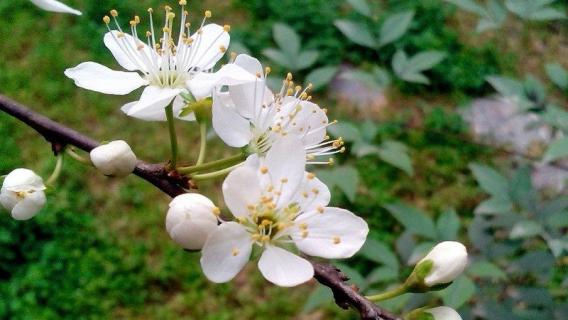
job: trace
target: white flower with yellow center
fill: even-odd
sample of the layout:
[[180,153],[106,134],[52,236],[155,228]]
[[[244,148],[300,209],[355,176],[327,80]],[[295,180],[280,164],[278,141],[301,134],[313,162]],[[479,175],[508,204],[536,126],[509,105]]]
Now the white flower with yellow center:
[[268,281],[280,286],[294,286],[305,282],[313,277],[314,271],[310,262],[296,254],[298,251],[308,255],[331,259],[348,258],[355,254],[362,246],[368,233],[367,222],[347,210],[327,206],[331,197],[328,188],[312,174],[305,172],[306,153],[298,137],[288,136],[275,142],[264,159],[252,155],[244,165],[235,169],[228,175],[223,184],[223,193],[226,204],[238,222],[223,222],[216,231],[209,236],[202,250],[201,265],[205,275],[213,282],[221,283],[231,280],[244,266],[250,258],[253,247],[257,246],[262,251],[258,265],[261,272]]
[[70,7],[58,1],[54,0],[31,0],[31,2],[40,8],[47,11],[63,13],[68,13],[77,15],[81,15],[82,13],[81,12]]
[[[169,6],[165,6],[165,23],[161,30],[163,35],[159,39],[155,31],[152,15],[153,9],[148,9],[150,17],[150,30],[145,33],[145,41],[140,39],[137,28],[141,20],[137,15],[130,22],[130,34],[123,31],[118,22],[116,10],[111,10],[110,15],[102,18],[110,31],[104,35],[104,43],[121,66],[131,72],[115,71],[95,62],[85,62],[65,71],[65,75],[74,80],[77,86],[106,94],[125,95],[142,86],[146,86],[139,101],[128,103],[120,109],[128,115],[145,120],[162,121],[166,120],[165,108],[176,98],[174,105],[174,115],[184,120],[194,120],[194,114],[179,117],[184,104],[180,94],[187,92],[185,88],[195,75],[213,68],[217,61],[223,56],[230,41],[229,31],[230,27],[213,24],[205,24],[207,18],[211,17],[211,12],[207,10],[201,23],[191,35],[191,25],[187,21],[188,13],[185,9],[186,0],[181,0],[181,22],[178,35],[174,36],[174,20],[176,15]],[[118,30],[112,30],[110,26],[112,19]]]
[[13,218],[17,220],[27,220],[32,218],[42,209],[46,202],[45,190],[46,188],[43,182],[42,178],[29,169],[19,168],[9,173],[5,178],[0,191],[0,203],[5,209],[10,210]]
[[[344,151],[342,139],[330,140],[326,133],[326,128],[335,121],[330,122],[326,114],[326,110],[311,102],[311,97],[306,93],[310,86],[304,89],[294,85],[290,74],[284,82],[280,92],[273,94],[266,86],[266,79],[269,69],[265,70],[257,59],[246,55],[238,55],[233,63],[223,66],[216,74],[208,74],[204,73],[196,76],[194,81],[189,83],[189,87],[196,97],[213,95],[212,115],[213,126],[216,132],[225,143],[233,147],[241,147],[248,146],[249,152],[258,154],[262,156],[269,150],[273,143],[282,137],[289,135],[295,135],[299,137],[306,151],[308,163],[330,163],[333,159],[327,159],[329,155]],[[315,159],[319,156],[326,156],[323,161]]]

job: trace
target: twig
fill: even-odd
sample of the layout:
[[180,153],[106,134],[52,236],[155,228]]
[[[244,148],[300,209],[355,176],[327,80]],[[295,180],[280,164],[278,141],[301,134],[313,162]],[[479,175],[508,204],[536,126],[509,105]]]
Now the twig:
[[[54,150],[60,150],[67,145],[71,145],[88,152],[99,145],[95,140],[37,113],[22,105],[0,94],[0,109],[34,129],[53,145]],[[368,300],[358,292],[356,288],[345,282],[349,279],[335,266],[312,261],[315,272],[315,279],[332,290],[337,305],[344,309],[352,307],[360,313],[361,319],[368,320],[400,320],[400,318],[392,315]],[[172,198],[187,191],[189,182],[174,171],[168,172],[165,168],[165,164],[151,164],[140,161],[133,173],[139,177],[151,183]]]

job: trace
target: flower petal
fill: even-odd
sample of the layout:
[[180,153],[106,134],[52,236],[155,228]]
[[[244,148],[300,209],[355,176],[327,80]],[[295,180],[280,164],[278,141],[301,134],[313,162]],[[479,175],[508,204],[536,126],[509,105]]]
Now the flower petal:
[[191,79],[186,82],[187,85],[194,97],[199,100],[211,95],[215,87],[224,85],[231,86],[246,83],[254,83],[257,79],[255,76],[236,64],[226,64],[221,69],[214,73],[209,73],[203,72],[199,73]]
[[249,211],[247,207],[250,205],[256,205],[259,203],[261,195],[260,185],[258,177],[254,169],[247,166],[242,166],[231,171],[224,181],[222,187],[224,199],[227,206],[235,217],[245,216],[249,215]]
[[[147,121],[166,121],[165,109],[155,108],[148,108],[148,109],[138,112],[133,116],[136,118]],[[195,115],[193,112],[181,118],[179,115],[185,106],[185,104],[182,97],[178,95],[174,100],[173,105],[173,112],[175,117],[181,120],[188,121],[195,121]],[[139,101],[128,103],[121,107],[121,111],[123,111],[127,115],[133,107],[137,105]]]
[[262,66],[259,60],[249,55],[245,54],[239,54],[235,59],[234,64],[241,67],[249,73],[253,75],[261,74],[262,75],[264,71]]
[[44,191],[34,191],[36,192],[26,194],[25,198],[17,203],[13,208],[11,214],[14,219],[19,220],[28,220],[34,217],[42,208],[46,202],[46,197]]
[[210,235],[205,244],[202,251],[202,256],[200,260],[201,266],[206,277],[210,280],[217,283],[221,283],[229,281],[243,268],[248,261],[252,250],[252,242],[249,234],[240,224],[233,222],[230,222],[221,224],[215,233]]
[[74,80],[76,85],[82,88],[108,94],[121,95],[125,95],[142,86],[148,84],[148,81],[144,80],[137,72],[125,72],[112,70],[100,64],[92,62],[84,62],[75,67],[65,70],[65,75]]
[[286,132],[296,134],[302,138],[302,142],[304,146],[308,146],[317,144],[323,141],[326,135],[326,129],[318,129],[328,124],[328,118],[326,114],[318,105],[308,101],[301,101],[298,99],[286,99],[290,101],[285,102],[275,117],[277,119],[289,119],[293,116],[293,121],[287,121],[288,124],[285,129]]
[[320,210],[328,205],[330,201],[331,195],[328,187],[311,173],[306,172],[298,190],[291,203],[298,203],[302,212],[306,212]]
[[31,0],[31,2],[42,9],[48,11],[64,13],[69,13],[77,15],[81,15],[82,13],[81,12],[70,7],[58,1],[54,0]]
[[250,142],[252,135],[249,121],[241,116],[230,106],[226,106],[223,102],[223,97],[228,97],[228,93],[216,93],[213,101],[212,110],[212,124],[215,131],[220,138],[228,145],[232,147],[242,147],[246,145]]
[[305,150],[299,139],[294,136],[284,136],[276,140],[261,163],[260,172],[267,168],[266,175],[268,176],[270,185],[276,190],[282,190],[276,205],[279,209],[281,205],[288,205],[293,197],[296,193],[304,177],[305,172],[306,154]]
[[230,39],[229,35],[222,26],[215,24],[208,24],[200,28],[201,32],[194,33],[191,37],[193,39],[191,53],[192,57],[189,65],[192,67],[197,67],[197,70],[207,70],[213,68],[217,62],[221,59],[229,45]]
[[152,86],[148,86],[143,92],[140,99],[135,105],[129,106],[128,110],[126,111],[127,115],[142,119],[148,118],[150,114],[155,117],[157,112],[165,113],[164,108],[171,103],[175,96],[179,94],[183,89],[163,88]]
[[129,34],[125,33],[121,33],[116,30],[107,32],[104,36],[104,44],[109,49],[116,60],[124,69],[131,71],[135,71],[139,70],[144,72],[148,71],[144,61],[150,61],[152,53],[152,49],[146,44],[140,40],[135,38]]
[[[299,216],[295,221],[294,231],[292,232],[291,236],[298,248],[303,252],[309,255],[330,259],[344,258],[348,258],[352,256],[361,248],[365,241],[369,230],[367,223],[361,218],[346,210],[339,208],[330,207],[324,209],[323,213],[315,212],[310,212]],[[307,237],[302,236],[303,231],[307,231]]]
[[313,266],[307,260],[281,248],[269,245],[265,249],[258,263],[259,270],[267,280],[279,286],[286,287],[290,287],[298,285],[308,281],[313,277],[314,273]]

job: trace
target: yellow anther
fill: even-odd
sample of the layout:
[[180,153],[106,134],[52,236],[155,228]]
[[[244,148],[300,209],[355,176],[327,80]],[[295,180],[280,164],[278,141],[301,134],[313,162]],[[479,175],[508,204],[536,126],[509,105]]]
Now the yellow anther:
[[273,223],[269,220],[265,219],[263,219],[261,223],[262,226],[267,226]]
[[302,87],[298,85],[298,86],[295,87],[295,91],[301,91],[302,89]]
[[210,10],[206,10],[204,14],[206,18],[211,18],[212,14]]
[[309,180],[311,180],[315,178],[315,174],[310,172],[310,173],[307,174],[308,181]]
[[265,166],[264,166],[260,168],[260,172],[263,174],[266,174],[268,172],[268,168]]
[[110,17],[106,15],[103,17],[103,21],[105,24],[109,24],[110,22]]
[[256,241],[260,240],[261,236],[260,234],[253,234],[251,237],[252,239]]
[[231,61],[234,61],[236,59],[237,55],[237,53],[233,51],[233,52],[230,53],[230,57]]
[[136,24],[137,23],[133,20],[132,20],[129,22],[131,26],[135,26]]
[[151,14],[152,12],[153,14],[153,9],[152,8],[148,8],[147,11],[147,12]]
[[179,3],[179,5],[183,6],[187,5],[187,1],[185,0],[180,0]]
[[334,163],[334,159],[333,158],[329,158],[328,163],[329,161],[329,165],[333,165]]
[[341,238],[339,236],[335,236],[334,238],[333,236],[333,243],[337,245],[337,244],[341,243]]
[[307,192],[303,192],[302,195],[304,198],[308,198],[309,194]]
[[302,238],[307,238],[309,234],[309,232],[305,230],[301,233]]
[[261,78],[262,76],[263,75],[259,72],[258,72],[255,74],[257,78]]
[[142,44],[141,44],[137,46],[137,50],[143,50],[145,46]]
[[299,226],[299,228],[303,230],[307,230],[308,229],[308,225],[305,223],[301,223]]
[[251,204],[247,205],[247,209],[250,211],[252,211],[256,208],[255,207],[254,205],[249,205]]
[[317,188],[313,188],[311,191],[315,194],[317,194],[315,195],[319,194],[319,190]]
[[310,82],[307,87],[307,89],[311,89],[313,86],[312,82],[311,84]]
[[265,73],[268,75],[270,72],[271,74],[271,68],[270,67],[266,67],[265,69]]
[[287,91],[286,95],[290,96],[293,95],[294,92],[292,88],[289,88]]
[[328,109],[326,108],[322,108],[322,111],[325,113],[329,112],[328,111]]
[[170,11],[167,15],[167,17],[169,20],[173,20],[175,17],[176,16],[175,13],[171,12]]
[[213,207],[212,211],[214,215],[219,216],[221,212],[221,210],[217,207]]
[[140,22],[140,17],[136,15],[135,15],[134,20],[138,25]]
[[188,22],[186,24],[185,22],[185,27],[188,28],[192,25],[190,24],[192,23]]
[[261,238],[262,243],[263,242],[268,242],[270,241],[270,237],[267,235],[263,236]]
[[116,17],[118,16],[118,14],[117,10],[114,9],[110,11],[111,16]]
[[227,49],[225,46],[221,45],[219,48],[219,49],[221,53],[225,53]]
[[304,100],[307,99],[308,96],[306,92],[304,92],[300,95],[300,99]]
[[288,81],[290,81],[294,78],[293,77],[291,73],[288,73],[286,77],[287,82]]
[[282,178],[281,181],[283,183],[287,183],[288,181],[288,179],[286,178]]
[[318,206],[316,209],[319,213],[323,214],[324,212],[324,208],[322,206]]
[[345,146],[344,148],[343,146],[339,151],[340,153],[344,153],[346,150]]
[[167,27],[163,27],[162,31],[164,32],[162,33],[170,33],[170,29]]
[[235,247],[232,249],[232,256],[237,256],[239,253],[239,249]]
[[230,32],[231,28],[231,26],[229,25],[225,25],[224,24],[223,29],[225,32]]

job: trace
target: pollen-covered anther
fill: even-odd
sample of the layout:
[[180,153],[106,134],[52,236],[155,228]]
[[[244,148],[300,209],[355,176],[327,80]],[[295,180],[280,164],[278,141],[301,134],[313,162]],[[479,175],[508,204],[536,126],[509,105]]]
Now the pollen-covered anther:
[[286,178],[282,178],[281,181],[281,183],[287,183],[288,181],[288,179]]
[[334,163],[334,159],[333,158],[329,158],[328,163],[330,164],[328,165],[333,165]]
[[117,10],[114,9],[110,11],[111,16],[113,17],[117,17],[118,15],[118,14]]
[[287,82],[288,81],[292,81],[293,77],[292,73],[288,73],[286,77]]
[[185,0],[180,0],[179,3],[179,5],[183,6],[187,5],[187,1]]
[[141,21],[139,16],[135,15],[134,18],[134,22],[135,20],[136,24],[139,24]]
[[315,195],[319,194],[319,190],[315,188],[314,187],[311,191],[315,194],[317,194]]
[[262,76],[263,75],[259,72],[258,72],[255,74],[257,78],[261,78]]
[[229,25],[225,25],[224,24],[223,29],[225,32],[230,32],[231,28],[231,26]]
[[110,17],[106,15],[103,17],[103,22],[108,25],[110,22]]
[[307,230],[303,230],[301,234],[302,238],[304,238],[304,239],[308,237],[309,233]]
[[221,53],[225,53],[227,49],[225,46],[221,45],[219,48],[219,49]]
[[286,93],[287,96],[290,96],[294,94],[294,90],[291,88],[289,88]]
[[267,75],[271,73],[271,68],[270,67],[266,67],[265,70],[265,75]]
[[213,13],[209,10],[206,10],[204,14],[205,17],[207,18],[211,18],[212,14]]
[[148,7],[147,12],[151,14],[152,12],[153,14],[153,8],[149,8]]
[[270,240],[270,236],[266,235],[265,235],[261,237],[261,241],[264,242],[269,242]]
[[321,206],[319,206],[315,209],[319,212],[317,213],[323,214],[324,212],[324,208]]
[[221,210],[217,207],[213,207],[212,212],[214,215],[219,216],[221,212]]
[[311,173],[307,173],[307,179],[310,180],[314,179],[315,178],[315,174],[310,172]]
[[266,166],[262,166],[260,169],[260,171],[263,175],[264,174],[268,173],[268,168]]
[[231,256],[237,256],[239,253],[240,252],[238,248],[234,247],[232,250],[231,254],[233,255]]
[[303,192],[302,195],[304,198],[308,198],[309,194],[307,192]]
[[307,230],[308,229],[308,225],[305,223],[301,223],[299,226],[299,228],[303,230]]
[[338,236],[334,236],[333,239],[333,243],[336,244],[336,245],[341,243],[341,238]]

